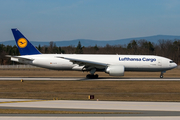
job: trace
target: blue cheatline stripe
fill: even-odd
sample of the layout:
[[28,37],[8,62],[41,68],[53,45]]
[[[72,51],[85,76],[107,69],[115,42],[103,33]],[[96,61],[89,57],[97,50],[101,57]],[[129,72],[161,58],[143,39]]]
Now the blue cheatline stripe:
[[16,43],[17,46],[21,55],[28,55],[41,54],[28,40],[18,29],[11,29],[15,39]]

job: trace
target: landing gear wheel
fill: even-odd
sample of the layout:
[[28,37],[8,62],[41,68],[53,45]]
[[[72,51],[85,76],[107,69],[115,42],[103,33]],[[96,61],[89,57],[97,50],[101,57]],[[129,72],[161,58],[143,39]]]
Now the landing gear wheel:
[[98,78],[98,74],[94,75],[95,74],[89,74],[85,77],[89,79],[97,79]]
[[98,74],[94,75],[96,77],[94,78],[98,78]]
[[90,78],[90,74],[89,74],[85,76],[87,77],[85,78]]

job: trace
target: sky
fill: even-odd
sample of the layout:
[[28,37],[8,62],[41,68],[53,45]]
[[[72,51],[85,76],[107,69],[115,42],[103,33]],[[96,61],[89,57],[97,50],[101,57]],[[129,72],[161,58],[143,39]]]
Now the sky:
[[175,35],[180,36],[180,0],[0,0],[0,42],[5,41],[14,40],[11,30],[11,28],[17,28],[31,41],[61,41],[79,39],[106,40],[116,40],[120,39],[138,37],[142,37],[156,35]]

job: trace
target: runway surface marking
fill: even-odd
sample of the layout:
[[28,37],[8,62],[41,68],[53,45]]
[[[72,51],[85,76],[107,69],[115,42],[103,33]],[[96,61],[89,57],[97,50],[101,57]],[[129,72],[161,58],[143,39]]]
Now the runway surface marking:
[[8,116],[6,117],[0,117],[1,118],[4,120],[38,120],[36,119],[41,120],[179,120],[180,118],[180,117],[161,117],[163,116],[159,117],[141,117],[143,116],[137,117],[119,117],[115,116],[115,117],[98,116],[99,117],[93,116],[94,117],[90,116],[74,116],[76,117],[66,116],[67,117],[59,116],[52,117],[44,116],[46,117],[42,116],[38,116],[36,117],[32,116],[26,117],[28,116],[19,116],[21,117],[15,116]]
[[34,99],[7,99],[3,98],[3,100],[1,97],[0,102],[6,102],[19,101],[23,101],[36,100]]
[[[21,100],[21,99],[0,99],[0,104],[3,104],[3,103],[39,102],[39,101],[50,101],[50,100],[35,100],[35,99],[32,99],[32,100],[31,99],[23,99]],[[52,100],[51,101],[52,101]]]

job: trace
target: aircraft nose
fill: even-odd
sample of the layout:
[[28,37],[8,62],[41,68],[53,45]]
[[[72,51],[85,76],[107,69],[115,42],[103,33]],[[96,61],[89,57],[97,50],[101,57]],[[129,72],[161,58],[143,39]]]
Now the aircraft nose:
[[171,60],[170,62],[169,60],[169,66],[172,68],[176,68],[177,66],[177,64]]
[[177,65],[178,64],[174,63],[174,67],[177,67]]

